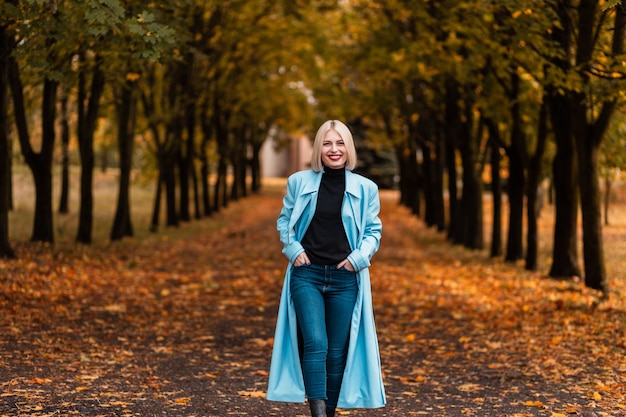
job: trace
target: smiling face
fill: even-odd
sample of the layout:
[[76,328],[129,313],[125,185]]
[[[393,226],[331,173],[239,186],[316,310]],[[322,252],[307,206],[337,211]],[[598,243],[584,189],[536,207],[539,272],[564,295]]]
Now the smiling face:
[[351,171],[357,167],[357,156],[353,137],[351,132],[347,126],[342,122],[337,120],[327,120],[318,129],[316,133],[311,154],[311,169],[315,172],[323,172],[325,166],[330,168],[339,169],[344,168]]
[[326,134],[322,143],[321,156],[322,161],[325,166],[332,169],[337,169],[345,167],[347,160],[347,150],[343,138],[334,130],[329,130]]

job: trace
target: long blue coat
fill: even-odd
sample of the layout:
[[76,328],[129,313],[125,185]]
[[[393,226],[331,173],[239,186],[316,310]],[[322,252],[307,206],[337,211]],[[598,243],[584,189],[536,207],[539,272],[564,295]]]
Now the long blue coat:
[[[381,370],[379,350],[373,312],[369,270],[370,260],[379,247],[382,229],[382,224],[378,216],[380,205],[378,189],[375,183],[346,169],[346,187],[342,207],[342,217],[344,226],[352,251],[348,258],[357,272],[359,288],[357,299],[352,317],[347,361],[338,403],[339,408],[371,408],[382,407],[386,402]],[[275,334],[268,386],[267,399],[275,401],[294,402],[305,402],[305,389],[298,347],[296,314],[290,292],[291,267],[296,258],[304,249],[300,243],[314,215],[322,173],[309,170],[296,173],[289,177],[287,183],[287,192],[283,200],[283,208],[276,222],[285,255],[289,261],[281,296]]]

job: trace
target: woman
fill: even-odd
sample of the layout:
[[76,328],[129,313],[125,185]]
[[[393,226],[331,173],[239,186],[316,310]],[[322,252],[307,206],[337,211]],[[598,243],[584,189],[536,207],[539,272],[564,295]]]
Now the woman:
[[267,396],[270,401],[303,402],[307,397],[313,417],[333,417],[337,408],[381,408],[386,402],[380,364],[380,359],[373,312],[369,270],[370,260],[379,247],[382,225],[378,215],[380,207],[378,189],[375,183],[351,171],[356,167],[356,152],[351,132],[345,124],[336,120],[330,120],[321,125],[315,137],[310,170],[301,171],[290,176],[287,182],[287,190],[277,224],[283,251],[289,262],[283,286],[276,327]]

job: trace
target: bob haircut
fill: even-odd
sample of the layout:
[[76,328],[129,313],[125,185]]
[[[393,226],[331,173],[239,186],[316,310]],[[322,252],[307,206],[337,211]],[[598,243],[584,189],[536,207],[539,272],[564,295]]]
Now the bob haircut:
[[352,134],[347,126],[339,120],[328,120],[321,125],[316,134],[312,149],[311,166],[312,170],[316,172],[321,172],[324,168],[321,157],[324,138],[329,131],[333,130],[338,133],[343,140],[346,147],[347,158],[345,168],[351,171],[356,168],[357,162],[357,158],[356,151]]

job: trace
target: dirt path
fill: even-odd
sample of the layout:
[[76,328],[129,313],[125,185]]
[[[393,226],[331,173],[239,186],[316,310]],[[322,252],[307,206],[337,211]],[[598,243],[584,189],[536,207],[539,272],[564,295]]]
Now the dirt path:
[[[183,226],[184,231],[142,242],[130,241],[105,248],[78,248],[68,251],[22,246],[20,263],[0,262],[0,272],[6,276],[0,284],[0,416],[217,416],[307,416],[306,405],[268,402],[264,399],[275,318],[285,264],[275,229],[282,191],[271,189],[236,203],[207,220]],[[598,305],[594,296],[575,284],[553,282],[523,271],[521,267],[488,262],[483,254],[450,246],[438,232],[425,229],[421,222],[397,205],[395,192],[382,192],[383,239],[381,249],[372,262],[372,281],[388,404],[379,410],[342,410],[339,415],[370,417],[397,416],[626,416],[626,344],[623,300]]]

